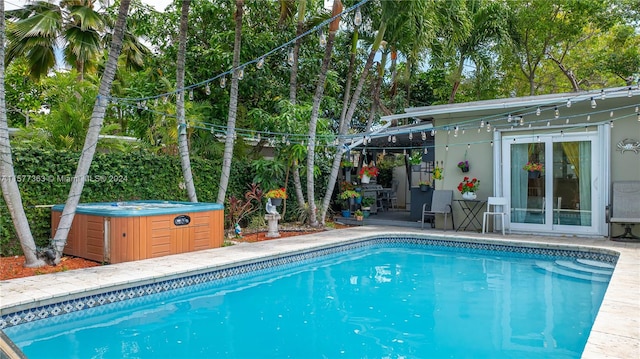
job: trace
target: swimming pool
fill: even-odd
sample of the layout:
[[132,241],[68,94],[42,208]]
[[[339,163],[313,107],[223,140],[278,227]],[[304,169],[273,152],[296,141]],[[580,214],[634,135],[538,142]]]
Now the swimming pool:
[[[127,344],[118,345],[118,349],[134,351],[137,357],[149,345],[163,348],[162,354],[175,350],[184,358],[186,348],[208,332],[219,333],[222,341],[213,346],[222,352],[207,352],[202,356],[256,357],[240,349],[258,348],[261,357],[268,353],[278,356],[300,356],[383,357],[465,356],[461,344],[470,342],[476,353],[485,353],[484,344],[500,343],[508,351],[493,353],[491,357],[514,357],[514,352],[549,358],[553,348],[561,348],[553,357],[579,357],[606,286],[600,274],[567,282],[588,289],[585,298],[578,289],[563,289],[560,285],[568,279],[546,271],[556,260],[574,263],[596,260],[606,265],[615,263],[616,257],[609,254],[554,249],[532,248],[399,237],[368,240],[246,264],[197,275],[95,296],[32,311],[30,321],[25,313],[3,317],[5,332],[18,343],[34,343],[32,335],[62,320],[51,311],[69,311],[75,343],[84,333],[77,328],[92,310],[104,322],[130,323],[129,329],[120,328]],[[177,349],[170,349],[162,343],[131,344],[134,338],[143,338],[141,323],[146,323],[175,334]],[[206,299],[187,299],[195,285],[201,287],[208,286]],[[344,343],[349,336],[357,341],[351,346],[324,348],[325,344]],[[285,283],[285,295],[274,294],[270,288],[277,283]],[[322,330],[303,339],[304,329],[312,326]],[[453,260],[452,252],[473,264],[469,267]],[[392,250],[393,257],[377,258],[372,253]],[[173,319],[164,316],[186,307],[190,309]],[[141,304],[150,313],[147,317],[129,304]],[[44,336],[60,337],[65,325],[61,327]],[[346,274],[338,275],[334,265],[346,266]],[[52,319],[36,320],[44,312],[53,314]],[[413,252],[419,252],[417,263],[408,263]],[[123,353],[97,351],[104,355],[122,357]],[[208,316],[217,310],[225,314],[222,319]],[[176,295],[181,299],[175,304],[168,304],[167,299]],[[317,297],[299,292],[308,286]],[[240,320],[244,315],[255,319],[247,324]],[[315,269],[300,269],[301,260]],[[578,343],[579,348],[569,349],[567,342]],[[195,319],[185,320],[187,313],[196,314]],[[112,307],[125,310],[124,314],[111,311]],[[576,320],[576,312],[582,312],[586,317]],[[196,329],[197,324],[205,321],[205,329]],[[368,303],[375,298],[383,299],[381,303]],[[408,288],[395,287],[402,283],[411,284]],[[257,294],[244,295],[247,291],[258,290]],[[561,304],[559,308],[549,307],[549,303]],[[249,344],[241,344],[241,338],[249,339]],[[263,313],[263,320],[256,320],[258,313]],[[213,309],[205,308],[208,302],[213,303]],[[573,328],[560,328],[569,322]],[[278,343],[274,350],[267,345]],[[511,289],[507,292],[498,292],[506,287]],[[18,333],[28,331],[26,338]],[[114,336],[99,333],[98,337]],[[381,351],[369,352],[371,347]],[[449,275],[461,280],[457,283]],[[278,304],[285,305],[271,311]],[[327,271],[337,274],[326,276]]]

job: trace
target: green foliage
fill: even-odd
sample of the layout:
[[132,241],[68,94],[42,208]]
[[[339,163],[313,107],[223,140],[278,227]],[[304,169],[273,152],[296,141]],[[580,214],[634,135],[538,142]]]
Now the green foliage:
[[[182,176],[179,158],[172,156],[158,156],[148,152],[140,151],[132,153],[97,153],[89,172],[90,179],[86,182],[80,202],[105,202],[135,200],[173,200],[184,201],[188,200],[186,190],[181,188]],[[65,203],[79,156],[77,152],[29,148],[12,148],[16,175],[18,179],[24,207],[36,244],[40,246],[46,245],[51,236],[50,227],[50,208],[45,206]],[[221,163],[195,157],[191,159],[196,189],[200,202],[216,202]],[[20,254],[20,247],[4,200],[0,200],[0,256]],[[250,182],[251,172],[247,162],[239,160],[233,162],[229,195],[243,195],[246,191],[246,185]]]

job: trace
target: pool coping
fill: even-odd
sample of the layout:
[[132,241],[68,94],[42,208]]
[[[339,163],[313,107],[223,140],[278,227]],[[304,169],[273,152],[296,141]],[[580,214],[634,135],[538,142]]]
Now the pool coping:
[[[640,244],[608,241],[602,238],[562,237],[546,237],[514,234],[504,237],[499,234],[480,234],[473,232],[459,232],[378,226],[367,226],[336,231],[321,232],[314,234],[253,243],[243,243],[233,246],[143,260],[10,280],[0,281],[0,316],[63,301],[120,289],[203,273],[269,259],[278,258],[311,250],[317,250],[360,241],[365,238],[411,236],[441,240],[520,246],[532,246],[544,248],[583,251],[606,254],[619,254],[618,261],[583,354],[581,358],[621,358],[640,357]],[[340,233],[340,238],[335,238],[336,233]]]

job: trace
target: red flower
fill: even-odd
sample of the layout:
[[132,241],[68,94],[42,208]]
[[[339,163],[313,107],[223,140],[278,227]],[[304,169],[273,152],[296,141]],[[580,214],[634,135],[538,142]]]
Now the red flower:
[[457,188],[459,192],[463,193],[470,192],[477,192],[479,185],[480,181],[476,178],[470,179],[471,178],[465,176],[462,182],[460,182]]

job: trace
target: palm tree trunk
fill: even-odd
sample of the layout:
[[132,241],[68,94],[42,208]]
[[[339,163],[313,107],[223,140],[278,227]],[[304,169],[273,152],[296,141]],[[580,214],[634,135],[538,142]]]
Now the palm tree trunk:
[[454,82],[452,87],[452,91],[450,95],[450,97],[448,101],[450,104],[455,102],[455,97],[457,93],[457,91],[461,82],[461,79],[464,62],[465,57],[464,54],[461,54],[454,78]]
[[340,123],[338,149],[333,161],[323,202],[320,213],[322,225],[326,222],[326,216],[329,206],[331,200],[331,196],[336,183],[342,155],[344,151],[345,136],[349,127],[347,124],[350,122],[355,112],[359,98],[370,69],[371,68],[377,51],[384,36],[386,28],[386,23],[382,21],[375,40],[372,46],[366,63],[353,95],[349,103],[349,107],[344,118]]
[[[291,65],[290,78],[290,84],[289,99],[291,104],[296,104],[297,98],[297,84],[298,62],[298,57],[301,39],[297,39],[294,44],[293,53],[293,64]],[[296,37],[300,36],[304,30],[304,20],[306,9],[306,0],[301,0],[298,9],[298,19],[297,24]]]
[[[1,172],[0,183],[4,199],[9,211],[25,257],[25,267],[40,267],[45,265],[45,262],[38,258],[35,244],[24,209],[14,170],[9,136],[6,106],[5,81],[5,65],[4,61],[0,61],[0,106],[3,110],[0,113],[0,174]],[[0,43],[5,44],[5,20],[0,25]],[[5,19],[4,1],[0,1],[0,18]],[[5,59],[5,47],[0,45],[0,59]]]
[[189,201],[194,202],[198,201],[192,175],[187,134],[187,127],[185,119],[185,107],[184,100],[185,98],[184,81],[187,33],[188,27],[188,17],[190,4],[191,0],[183,0],[182,3],[180,23],[179,45],[177,63],[176,86],[178,90],[177,95],[176,108],[178,124],[179,128],[178,133],[178,142],[182,171]]
[[[324,57],[321,66],[317,84],[313,99],[312,112],[310,117],[308,134],[309,140],[307,156],[307,194],[309,214],[309,223],[312,227],[318,225],[315,200],[315,185],[314,178],[315,156],[316,130],[319,114],[320,104],[323,96],[326,79],[329,66],[336,33],[338,29],[340,18],[336,18],[330,25],[326,44]],[[342,4],[340,0],[334,0],[332,12],[332,17],[342,12]]]
[[95,153],[99,135],[104,119],[113,80],[115,76],[117,66],[118,58],[122,49],[122,42],[126,25],[126,19],[131,0],[122,0],[120,6],[107,63],[105,67],[98,94],[94,107],[83,149],[78,162],[78,166],[60,220],[53,242],[55,253],[54,263],[58,264],[60,260],[75,214],[90,167]]
[[[223,162],[218,194],[217,203],[222,204],[224,203],[226,192],[228,186],[235,139],[235,127],[237,114],[238,94],[238,89],[239,83],[237,71],[233,71],[230,92],[230,98],[226,137],[225,142],[225,148],[223,156]],[[236,0],[234,52],[232,66],[236,70],[240,63],[241,38],[242,32],[242,24],[244,0]]]

